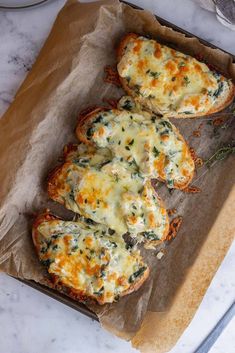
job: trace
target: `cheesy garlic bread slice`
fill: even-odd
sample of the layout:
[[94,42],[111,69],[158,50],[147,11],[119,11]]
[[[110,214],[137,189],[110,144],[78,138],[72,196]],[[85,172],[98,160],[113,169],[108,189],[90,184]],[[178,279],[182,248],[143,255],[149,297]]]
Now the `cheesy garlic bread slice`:
[[152,39],[148,39],[133,33],[125,35],[121,41],[118,48],[118,61],[117,68],[121,83],[128,95],[132,96],[145,107],[166,117],[187,118],[203,116],[217,112],[223,109],[231,103],[234,97],[235,88],[231,80],[226,78],[220,74],[209,69],[207,65],[190,56],[163,45]]
[[78,145],[78,150],[70,151],[64,164],[58,168],[50,175],[48,183],[48,194],[54,200],[62,204],[67,208],[77,213],[98,223],[104,224],[114,230],[119,234],[130,232],[132,237],[138,235],[138,241],[145,241],[154,244],[165,239],[168,233],[169,227],[167,212],[162,202],[156,193],[153,186],[149,180],[145,181],[139,174],[135,164],[131,160],[129,163],[123,160],[116,158],[109,160],[103,149],[97,151],[90,155],[86,153],[80,154]]
[[166,118],[162,118],[143,110],[141,112],[130,97],[123,97],[121,100],[121,105],[124,109],[116,109],[109,110],[97,109],[90,113],[78,122],[76,133],[78,138],[83,142],[87,144],[92,144],[98,147],[102,147],[109,148],[116,157],[124,160],[131,164],[136,165],[141,176],[151,178],[157,178],[165,182],[169,188],[173,188],[184,189],[191,181],[194,174],[194,163],[188,146],[176,127]]
[[149,268],[144,262],[138,251],[127,249],[123,238],[118,235],[107,227],[100,225],[93,225],[81,220],[76,222],[68,221],[64,221],[48,213],[46,213],[37,217],[33,225],[32,236],[37,254],[40,260],[47,268],[55,288],[61,287],[68,290],[68,293],[74,298],[83,302],[90,299],[94,299],[100,304],[111,303],[120,297],[128,294],[138,289],[142,285],[149,275]]

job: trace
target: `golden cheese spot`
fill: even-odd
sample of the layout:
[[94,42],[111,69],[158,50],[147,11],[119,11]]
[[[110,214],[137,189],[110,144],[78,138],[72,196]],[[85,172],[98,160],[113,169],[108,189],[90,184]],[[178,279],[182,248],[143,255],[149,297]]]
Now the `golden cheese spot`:
[[103,126],[101,126],[98,130],[98,134],[100,137],[103,136],[105,131]]
[[109,291],[107,291],[105,295],[106,298],[112,298],[113,297],[113,293]]
[[117,281],[117,284],[121,286],[125,284],[126,280],[126,277],[125,276],[121,276],[117,279],[116,283]]
[[114,272],[110,274],[107,276],[108,281],[116,280],[117,278],[117,274]]
[[85,239],[85,241],[84,241],[86,246],[89,247],[91,246],[93,242],[92,237],[87,236]]
[[66,247],[68,247],[72,238],[72,236],[70,235],[65,235],[63,239]]
[[185,104],[186,106],[191,105],[195,108],[195,110],[199,109],[200,103],[200,98],[197,94],[197,96],[192,96],[185,100]]
[[140,40],[136,39],[134,43],[135,44],[133,50],[135,54],[139,54],[142,46],[142,40]]
[[183,168],[182,170],[182,174],[184,177],[188,177],[190,173],[189,172],[187,169]]
[[180,66],[179,68],[179,72],[180,70],[179,74],[183,74],[189,71],[189,67],[186,65],[184,66]]
[[139,60],[137,66],[140,71],[144,71],[142,70],[146,67],[147,63],[147,60],[145,59],[141,59],[143,60]]
[[158,79],[156,78],[151,81],[151,85],[152,87],[156,87],[157,83],[158,83]]
[[168,141],[169,137],[169,135],[167,134],[162,134],[160,138],[161,138],[161,140],[165,142]]
[[154,162],[154,166],[157,170],[158,175],[159,173],[160,178],[165,179],[165,172],[164,170],[166,158],[164,154],[162,152],[159,157],[157,159],[156,158]]
[[157,43],[156,42],[155,47],[154,55],[156,58],[160,58],[162,55],[161,45]]
[[137,222],[137,217],[134,215],[130,215],[132,216],[128,216],[127,218],[129,222],[129,223],[134,224]]
[[84,200],[83,201],[83,197],[81,193],[78,193],[77,197],[76,198],[76,203],[79,204],[83,204]]
[[100,265],[96,264],[95,266],[90,266],[88,262],[88,264],[86,269],[86,273],[89,275],[98,275],[100,271],[100,267],[101,269]]
[[165,64],[166,71],[167,70],[171,73],[169,74],[173,74],[177,71],[177,67],[174,61],[170,60]]
[[197,73],[201,73],[202,72],[202,68],[200,64],[198,63],[194,63],[194,68]]
[[156,226],[155,222],[155,218],[153,212],[149,213],[148,217],[149,223],[151,228],[154,228]]
[[145,142],[144,144],[144,148],[146,151],[150,151],[150,143],[149,142]]

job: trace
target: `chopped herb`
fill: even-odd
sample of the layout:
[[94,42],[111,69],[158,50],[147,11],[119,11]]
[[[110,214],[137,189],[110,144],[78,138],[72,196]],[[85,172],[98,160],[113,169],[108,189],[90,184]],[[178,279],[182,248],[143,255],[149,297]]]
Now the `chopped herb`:
[[131,101],[127,99],[123,105],[122,104],[122,108],[126,110],[131,111],[132,107],[132,105]]
[[223,82],[219,82],[218,87],[216,91],[214,91],[213,96],[217,98],[218,98],[218,97],[221,93],[223,90],[223,86],[224,86]]
[[133,207],[136,211],[137,209],[137,208],[134,204]]
[[104,290],[104,286],[102,286],[98,291],[94,292],[94,294],[99,296],[102,295],[102,294]]
[[45,259],[47,260],[42,260],[41,263],[46,266],[49,267],[52,262],[53,264],[54,260],[50,259]]
[[91,127],[89,128],[88,129],[86,133],[88,139],[90,139],[93,133],[93,128]]
[[131,79],[129,76],[126,76],[125,78],[127,81],[129,83]]
[[80,249],[79,252],[80,250],[80,254],[83,254],[83,250]]
[[145,271],[147,267],[144,266],[142,267],[131,275],[128,280],[129,283],[133,283],[136,279],[138,277],[142,275],[143,275],[143,274]]
[[121,140],[119,140],[118,143],[119,146],[121,144]]
[[188,111],[184,111],[181,113],[186,114],[194,114],[192,112]]
[[96,224],[92,219],[88,218],[85,219],[85,220],[87,224],[91,225],[95,225]]
[[190,83],[190,81],[188,77],[189,76],[184,76],[184,82],[186,86]]
[[133,120],[133,116],[131,114],[130,119]]
[[231,154],[235,153],[235,146],[230,144],[227,145],[227,146],[220,148],[204,163],[205,165],[209,166],[216,161],[223,160],[229,156]]
[[111,236],[112,235],[115,233],[115,230],[113,230],[110,228],[109,227],[108,232]]
[[159,239],[157,235],[152,231],[148,231],[140,233],[147,239],[150,240],[157,240]]
[[87,199],[84,200],[85,204],[87,204]]
[[125,130],[123,126],[122,129],[123,133]]
[[86,254],[86,258],[89,260],[91,260],[91,257],[87,255]]
[[176,77],[172,77],[172,79],[170,80],[175,81],[176,79]]
[[161,121],[159,124],[163,126],[169,128],[167,129],[172,130],[172,126],[170,122],[163,120],[165,121]]
[[151,121],[154,123],[156,120],[156,116],[151,116]]
[[108,137],[106,138],[107,142],[110,142],[110,137]]
[[125,146],[125,149],[130,151],[130,147],[129,146]]
[[152,77],[155,79],[157,79],[160,75],[162,73],[151,71],[152,70],[147,70],[149,71],[145,73],[147,73]]
[[46,253],[48,248],[47,247],[43,247],[42,249],[41,247],[40,253],[45,254]]
[[59,234],[55,234],[50,237],[53,239],[57,239],[59,236]]
[[96,123],[100,123],[101,122],[103,118],[102,115],[99,115],[94,121],[93,123],[96,124]]
[[58,249],[58,245],[56,244],[52,246],[52,250],[57,250]]
[[185,62],[181,61],[178,65],[179,69],[180,68],[185,66]]
[[146,72],[147,74],[150,73],[151,70],[149,68]]
[[155,97],[155,95],[151,94],[147,97],[150,99],[154,99]]
[[154,146],[152,151],[154,155],[155,158],[159,156],[160,153],[155,146]]
[[134,139],[133,139],[127,144],[130,145],[132,146],[134,143]]
[[128,243],[126,243],[125,248],[128,250],[133,248],[134,244]]
[[133,89],[135,92],[140,94],[140,90],[141,86],[137,84],[136,83],[133,87]]
[[71,190],[68,196],[69,196],[70,199],[74,202],[76,202],[74,197],[74,193],[73,190]]
[[169,188],[173,188],[174,186],[174,180],[170,179],[167,180],[167,185]]

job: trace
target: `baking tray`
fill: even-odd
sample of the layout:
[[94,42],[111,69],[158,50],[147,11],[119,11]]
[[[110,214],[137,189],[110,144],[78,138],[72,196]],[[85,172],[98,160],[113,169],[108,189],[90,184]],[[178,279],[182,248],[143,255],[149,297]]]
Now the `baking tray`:
[[[16,278],[16,279],[25,284],[37,290],[58,301],[93,319],[99,322],[97,315],[86,307],[86,306],[66,296],[61,293],[42,285],[31,280],[23,280]],[[219,49],[228,54],[232,57],[234,63],[235,61],[235,56],[228,52],[210,43],[179,27],[156,15],[153,16],[158,20],[160,24],[171,28],[176,31],[180,32],[184,34],[188,37],[195,37],[203,44],[207,46],[215,49]],[[144,10],[143,8],[128,2],[120,0],[122,2],[136,9]]]

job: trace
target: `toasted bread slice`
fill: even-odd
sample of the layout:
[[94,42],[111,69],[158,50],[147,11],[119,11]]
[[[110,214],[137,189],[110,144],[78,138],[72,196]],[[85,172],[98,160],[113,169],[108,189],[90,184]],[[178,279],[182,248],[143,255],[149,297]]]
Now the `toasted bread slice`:
[[117,68],[123,88],[128,94],[133,97],[146,108],[165,117],[186,118],[198,117],[207,115],[218,112],[228,106],[233,100],[235,91],[235,87],[231,81],[220,74],[209,69],[207,65],[190,56],[163,45],[152,39],[148,39],[133,33],[124,36],[119,45],[117,52],[118,63]]
[[149,275],[149,268],[144,262],[138,251],[134,250],[127,250],[123,238],[112,232],[106,227],[101,225],[90,225],[84,221],[73,222],[71,221],[64,221],[48,213],[45,213],[38,216],[33,225],[32,235],[37,254],[41,262],[46,266],[49,273],[52,277],[52,286],[56,287],[61,286],[67,288],[71,296],[83,302],[90,299],[95,300],[100,304],[111,303],[119,298],[139,289]]
[[[169,228],[169,222],[167,212],[150,181],[146,181],[140,176],[134,163],[129,163],[116,158],[108,160],[106,155],[100,156],[100,149],[93,154],[79,153],[80,146],[78,146],[78,151],[74,150],[67,153],[67,159],[63,165],[57,168],[51,174],[48,181],[48,194],[54,200],[62,204],[67,208],[86,217],[111,228],[121,235],[129,231],[132,236],[137,236],[137,240],[155,243],[159,241],[163,241],[167,236]],[[95,160],[100,162],[94,164]]]
[[125,109],[113,109],[108,111],[100,109],[97,109],[90,113],[78,122],[76,133],[78,138],[86,144],[93,144],[99,147],[109,148],[116,157],[124,159],[130,164],[132,163],[137,165],[139,172],[143,177],[156,178],[166,182],[168,187],[182,189],[186,188],[193,178],[195,166],[188,146],[176,127],[166,118],[161,118],[144,110],[140,110],[129,96],[122,100],[122,105]]

